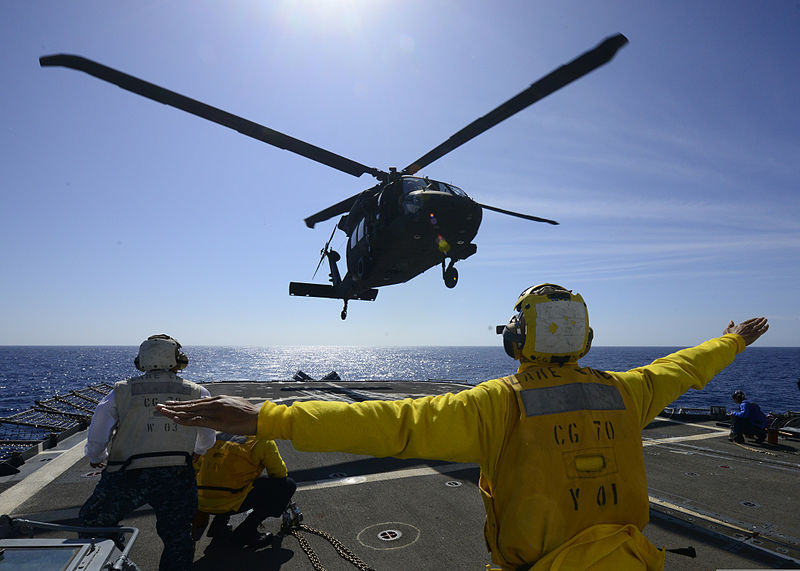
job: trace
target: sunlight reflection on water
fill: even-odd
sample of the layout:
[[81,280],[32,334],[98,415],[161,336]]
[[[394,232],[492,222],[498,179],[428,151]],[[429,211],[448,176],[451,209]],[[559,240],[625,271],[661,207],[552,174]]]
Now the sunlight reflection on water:
[[[191,361],[184,374],[187,379],[199,382],[226,380],[266,381],[289,380],[299,368],[315,379],[335,370],[343,380],[411,380],[444,379],[462,381],[473,384],[515,372],[516,366],[500,347],[365,347],[343,346],[214,347],[199,346],[184,348]],[[18,347],[0,346],[0,417],[33,405],[33,401],[101,382],[112,382],[139,374],[132,364],[137,347]],[[741,388],[768,410],[782,412],[788,409],[800,411],[800,393],[796,386],[800,348],[770,348],[754,347],[739,355],[734,363],[720,374],[702,391],[691,390],[677,401],[679,406],[704,407],[712,404],[734,407],[729,395],[737,388]],[[621,371],[646,364],[673,351],[664,347],[594,347],[580,364],[602,370]]]

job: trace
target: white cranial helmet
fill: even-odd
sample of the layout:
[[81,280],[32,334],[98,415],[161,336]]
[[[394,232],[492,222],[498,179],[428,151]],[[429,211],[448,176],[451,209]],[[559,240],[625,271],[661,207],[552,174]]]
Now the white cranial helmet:
[[170,336],[163,334],[151,336],[140,345],[138,354],[134,361],[135,367],[141,371],[147,371],[163,369],[176,371],[185,368],[188,364],[188,358],[184,353],[180,351],[181,347],[180,343]]

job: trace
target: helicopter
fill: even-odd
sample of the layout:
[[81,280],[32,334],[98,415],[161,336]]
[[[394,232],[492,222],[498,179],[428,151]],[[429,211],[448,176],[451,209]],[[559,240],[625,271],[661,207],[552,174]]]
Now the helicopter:
[[[77,55],[61,54],[43,56],[39,59],[41,67],[60,66],[83,72],[155,101],[174,107],[235,130],[245,135],[320,163],[356,177],[369,173],[379,181],[375,185],[303,219],[308,228],[342,214],[323,248],[313,278],[327,257],[330,284],[289,282],[290,295],[344,300],[341,319],[346,319],[349,300],[375,301],[379,287],[403,283],[439,264],[446,287],[454,288],[458,281],[457,261],[466,259],[477,252],[477,245],[473,242],[481,222],[483,209],[528,220],[556,225],[556,221],[476,202],[461,189],[451,184],[415,175],[423,168],[516,113],[610,61],[619,49],[629,41],[623,34],[617,34],[606,39],[595,47],[546,75],[518,94],[468,125],[400,171],[393,166],[386,171],[364,165],[348,158]],[[342,256],[329,245],[338,228],[347,236],[345,276],[341,276],[337,265]]]

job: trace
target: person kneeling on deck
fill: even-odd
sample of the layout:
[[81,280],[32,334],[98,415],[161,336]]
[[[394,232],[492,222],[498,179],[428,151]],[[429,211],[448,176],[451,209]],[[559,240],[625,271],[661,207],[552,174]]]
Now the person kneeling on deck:
[[291,439],[295,448],[304,451],[340,451],[349,453],[478,463],[481,470],[479,485],[487,516],[483,533],[493,562],[504,570],[583,569],[663,569],[665,552],[654,547],[642,534],[650,514],[641,432],[662,409],[690,388],[700,389],[767,330],[767,319],[756,318],[725,328],[722,336],[659,359],[649,365],[624,372],[605,372],[579,366],[577,360],[589,350],[593,334],[583,298],[560,286],[545,284],[526,289],[516,300],[510,323],[498,327],[508,354],[521,363],[516,374],[486,382],[458,393],[396,401],[332,402],[298,401],[289,406],[266,402],[259,408],[240,398],[224,396],[188,403],[167,403],[159,408],[177,422],[270,438]]
[[[209,519],[209,514],[216,514],[206,535],[216,538],[228,538],[235,543],[255,547],[263,546],[271,540],[271,534],[261,533],[257,528],[267,516],[278,517],[285,511],[296,489],[296,484],[288,475],[286,466],[273,440],[259,440],[254,437],[238,436],[226,433],[217,433],[215,445],[195,462],[198,490],[198,508],[193,527],[193,539],[199,539]],[[228,516],[249,510],[253,511],[232,532]]]
[[116,526],[121,519],[144,504],[151,504],[156,516],[156,530],[164,545],[159,564],[161,570],[182,570],[191,568],[194,556],[194,544],[191,537],[192,520],[197,507],[197,491],[191,455],[204,453],[214,442],[215,430],[180,426],[158,412],[156,405],[167,400],[178,401],[209,397],[210,393],[199,385],[182,379],[176,373],[187,366],[188,360],[177,341],[166,335],[153,335],[142,343],[134,364],[144,375],[117,382],[111,392],[102,399],[95,409],[88,431],[85,452],[93,468],[105,467],[92,495],[81,508],[79,515],[82,526]]
[[730,414],[732,426],[729,439],[738,443],[744,443],[744,436],[749,436],[755,438],[758,443],[763,442],[766,437],[766,429],[767,419],[765,414],[761,410],[758,404],[747,399],[745,394],[742,390],[738,390],[733,393],[732,398],[739,406],[739,410]]

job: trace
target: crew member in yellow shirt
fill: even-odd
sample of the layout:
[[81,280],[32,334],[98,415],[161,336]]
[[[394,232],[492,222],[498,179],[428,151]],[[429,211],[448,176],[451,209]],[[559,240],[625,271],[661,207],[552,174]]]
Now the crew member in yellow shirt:
[[296,449],[478,463],[481,470],[479,486],[486,510],[485,539],[494,564],[504,570],[585,569],[663,569],[665,550],[654,547],[641,532],[648,522],[649,506],[640,432],[660,411],[690,388],[701,389],[769,328],[765,318],[754,318],[736,325],[731,320],[721,336],[626,372],[606,372],[578,366],[577,360],[589,350],[593,335],[583,297],[555,284],[544,284],[525,289],[514,304],[514,314],[507,325],[498,327],[508,354],[521,362],[515,375],[487,381],[460,393],[394,401],[335,402],[303,401],[287,406],[266,402],[259,408],[240,398],[226,396],[161,406],[162,413],[183,424],[212,427],[242,434],[257,434],[260,439],[290,439]]
[[[274,441],[219,432],[215,444],[195,462],[198,494],[198,510],[193,527],[193,539],[198,540],[209,520],[209,514],[215,514],[207,535],[211,537],[221,537],[243,546],[260,547],[271,541],[271,534],[259,531],[258,527],[267,516],[276,517],[281,515],[291,500],[297,485],[288,475],[287,468]],[[251,513],[232,531],[229,521],[231,515],[253,509]]]

